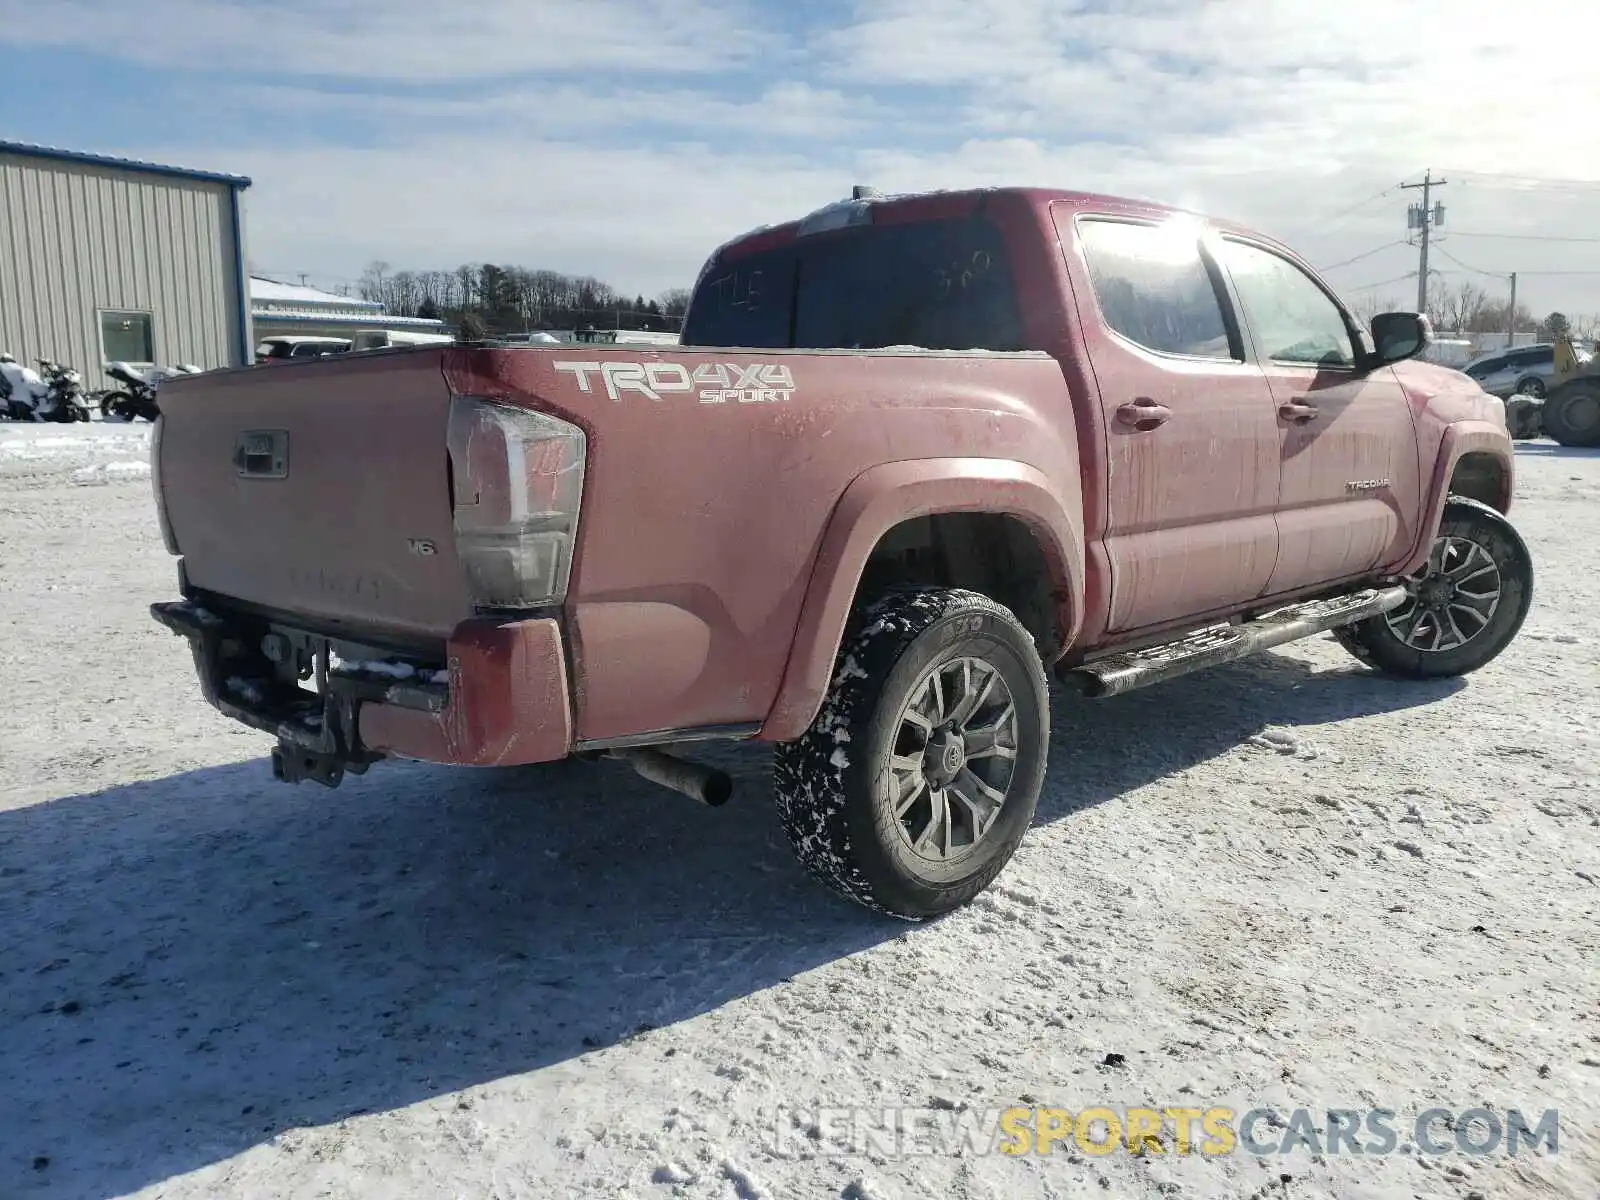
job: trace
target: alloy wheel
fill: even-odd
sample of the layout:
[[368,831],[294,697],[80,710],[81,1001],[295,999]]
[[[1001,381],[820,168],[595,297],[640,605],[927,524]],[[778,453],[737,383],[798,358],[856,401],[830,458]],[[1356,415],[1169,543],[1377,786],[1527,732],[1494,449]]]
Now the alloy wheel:
[[952,862],[968,855],[993,829],[1007,798],[1017,755],[1018,717],[1011,690],[997,668],[979,658],[961,657],[938,664],[919,681],[899,717],[888,772],[896,829],[914,854],[936,861]]
[[1434,653],[1454,650],[1469,643],[1489,626],[1499,605],[1502,591],[1501,571],[1493,558],[1480,543],[1458,536],[1443,536],[1436,541],[1424,566],[1405,581],[1409,599],[1384,617],[1390,630],[1405,645],[1420,652]]

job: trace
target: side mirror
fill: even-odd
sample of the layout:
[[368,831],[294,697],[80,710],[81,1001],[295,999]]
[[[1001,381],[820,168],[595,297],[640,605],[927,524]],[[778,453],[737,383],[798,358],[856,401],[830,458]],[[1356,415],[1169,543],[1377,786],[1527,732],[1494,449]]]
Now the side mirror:
[[1371,328],[1374,347],[1373,365],[1386,365],[1415,357],[1423,352],[1433,341],[1431,325],[1426,315],[1407,312],[1390,312],[1376,315],[1373,319]]

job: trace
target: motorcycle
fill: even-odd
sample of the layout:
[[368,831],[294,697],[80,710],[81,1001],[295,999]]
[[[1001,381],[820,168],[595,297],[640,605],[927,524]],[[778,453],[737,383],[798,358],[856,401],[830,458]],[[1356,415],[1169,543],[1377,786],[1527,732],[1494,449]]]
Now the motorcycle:
[[126,363],[118,361],[107,364],[106,373],[114,379],[126,385],[125,389],[108,392],[100,397],[99,405],[103,418],[130,421],[141,418],[153,422],[159,414],[157,391],[161,382],[180,375],[200,373],[200,368],[189,365],[152,369],[146,372],[139,372]]
[[81,378],[77,371],[45,359],[38,360],[43,374],[22,366],[9,354],[0,354],[0,412],[11,420],[34,422],[72,422],[89,420],[89,411],[82,398]]
[[35,411],[39,419],[60,422],[89,421],[91,413],[85,401],[81,375],[76,369],[45,359],[38,359],[39,372],[46,386],[45,405]]

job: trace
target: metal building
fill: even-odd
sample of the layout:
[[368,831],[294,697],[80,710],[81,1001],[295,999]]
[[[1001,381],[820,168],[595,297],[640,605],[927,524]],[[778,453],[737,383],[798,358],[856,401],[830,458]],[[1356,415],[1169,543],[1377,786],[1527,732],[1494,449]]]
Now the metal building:
[[104,364],[121,360],[137,366],[191,364],[207,369],[253,362],[253,341],[241,194],[251,183],[248,178],[0,141],[0,347],[26,366],[43,357],[78,368],[89,387],[105,387]]

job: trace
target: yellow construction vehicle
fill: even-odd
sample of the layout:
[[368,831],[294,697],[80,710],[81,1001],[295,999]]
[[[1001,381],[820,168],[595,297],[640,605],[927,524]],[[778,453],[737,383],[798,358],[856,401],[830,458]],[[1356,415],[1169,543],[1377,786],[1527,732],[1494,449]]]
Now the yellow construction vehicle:
[[1600,446],[1600,356],[1577,350],[1567,333],[1556,339],[1554,350],[1554,370],[1540,413],[1541,423],[1546,434],[1563,445],[1589,447]]

